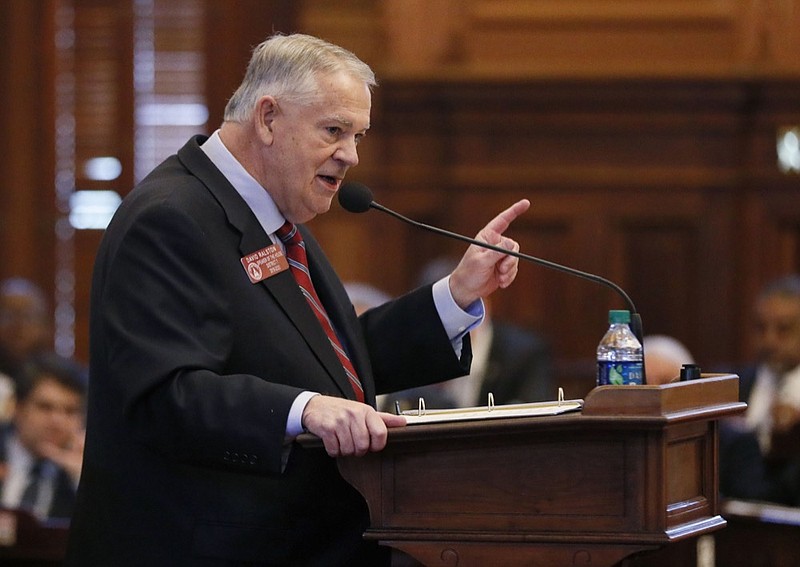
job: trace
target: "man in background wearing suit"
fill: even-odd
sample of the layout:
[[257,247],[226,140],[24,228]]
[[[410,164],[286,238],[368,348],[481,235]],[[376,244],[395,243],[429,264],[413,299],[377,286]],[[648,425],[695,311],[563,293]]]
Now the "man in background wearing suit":
[[50,353],[36,355],[27,362],[18,374],[17,402],[12,425],[5,430],[0,441],[0,503],[3,507],[24,509],[41,519],[70,517],[74,508],[75,493],[81,473],[86,382],[84,370],[73,361]]
[[[733,418],[723,422],[721,441],[721,469],[731,471],[730,477],[736,480],[728,495],[743,498],[752,498],[800,506],[800,275],[788,275],[767,284],[757,297],[754,309],[753,338],[758,357],[756,364],[740,371],[740,398],[749,405],[743,418]],[[766,479],[756,482],[750,478]],[[728,444],[733,449],[724,450]]]
[[52,351],[53,345],[53,332],[45,294],[36,284],[26,278],[12,277],[0,282],[0,424],[8,422],[13,414],[15,379],[26,361],[31,357],[39,353]]
[[[417,409],[420,397],[424,399],[426,407],[444,409],[488,404],[488,393],[492,394],[494,402],[498,404],[523,403],[553,400],[557,399],[557,389],[553,380],[551,354],[548,343],[539,335],[531,330],[522,328],[492,316],[491,303],[488,299],[484,301],[485,320],[471,335],[473,358],[470,374],[444,382],[382,396],[378,405],[388,409],[399,406],[401,410]],[[448,256],[437,258],[426,264],[417,279],[417,286],[429,285],[450,273],[458,263],[458,258]]]
[[[517,273],[515,258],[472,246],[449,277],[357,317],[342,284],[304,223],[327,211],[349,168],[358,164],[357,146],[370,127],[372,71],[350,52],[311,36],[273,36],[255,49],[243,82],[227,104],[223,126],[209,138],[197,136],[152,172],[128,195],[109,227],[97,255],[92,289],[90,382],[85,460],[65,565],[165,566],[294,565],[386,565],[389,553],[361,537],[369,518],[364,500],[340,477],[333,457],[362,455],[385,447],[388,428],[405,425],[405,417],[375,411],[375,394],[450,378],[468,372],[471,355],[468,332],[482,318],[482,297],[511,284]],[[502,234],[530,205],[523,199],[490,221],[477,238],[515,251],[519,245]],[[303,429],[321,438],[326,450],[306,449],[292,442]]]
[[12,377],[20,370],[28,358],[42,352],[49,352],[53,347],[53,332],[45,294],[35,283],[24,278],[13,277],[0,282],[0,371]]
[[740,373],[740,397],[749,404],[746,414],[747,423],[757,434],[764,454],[772,451],[773,434],[785,432],[800,424],[800,275],[790,275],[769,283],[761,292],[756,301],[754,312],[754,341],[758,356],[758,363]]

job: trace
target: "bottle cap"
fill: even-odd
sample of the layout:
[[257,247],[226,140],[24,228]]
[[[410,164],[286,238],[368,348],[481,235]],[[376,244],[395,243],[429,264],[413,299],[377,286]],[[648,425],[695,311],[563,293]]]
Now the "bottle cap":
[[688,364],[683,364],[680,373],[680,380],[682,381],[693,380],[701,378],[701,371],[700,367],[696,364],[690,364],[686,363]]
[[630,312],[627,310],[609,310],[609,323],[611,324],[630,323]]

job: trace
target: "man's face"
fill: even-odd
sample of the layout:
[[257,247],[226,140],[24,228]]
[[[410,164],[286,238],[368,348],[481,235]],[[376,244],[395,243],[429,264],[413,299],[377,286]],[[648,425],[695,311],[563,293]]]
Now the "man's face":
[[369,128],[371,97],[368,87],[361,81],[342,72],[318,77],[320,96],[314,103],[300,104],[287,101],[277,101],[278,110],[272,123],[273,142],[269,150],[271,156],[268,169],[264,172],[262,182],[286,218],[295,223],[307,222],[317,215],[328,211],[348,169],[358,164],[357,144]]
[[17,405],[14,420],[17,432],[22,443],[28,450],[37,456],[43,456],[41,446],[45,443],[50,443],[66,449],[74,434],[83,427],[81,395],[65,387],[54,379],[44,379],[39,381],[27,398]]
[[782,373],[790,370],[800,364],[800,299],[796,298],[777,295],[772,295],[761,300],[756,304],[755,343],[761,360],[767,364],[777,373]]

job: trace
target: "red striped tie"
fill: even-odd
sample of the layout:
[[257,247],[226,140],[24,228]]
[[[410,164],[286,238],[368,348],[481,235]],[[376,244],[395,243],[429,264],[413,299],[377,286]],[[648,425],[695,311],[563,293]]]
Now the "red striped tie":
[[287,258],[292,272],[302,292],[327,335],[332,346],[342,364],[358,400],[364,402],[363,388],[351,361],[347,355],[336,334],[329,318],[315,290],[310,277],[305,244],[300,233],[295,225],[287,221],[276,233],[286,247]]

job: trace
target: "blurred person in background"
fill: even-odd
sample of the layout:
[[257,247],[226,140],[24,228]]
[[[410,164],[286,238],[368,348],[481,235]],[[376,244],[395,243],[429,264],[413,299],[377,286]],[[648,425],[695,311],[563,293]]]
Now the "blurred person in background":
[[645,372],[648,385],[665,384],[679,379],[682,366],[686,364],[694,364],[694,360],[688,348],[675,338],[665,335],[649,335],[644,337],[643,341]]
[[0,424],[6,423],[11,419],[14,409],[14,395],[16,377],[28,358],[38,353],[51,350],[53,341],[51,324],[44,292],[35,283],[23,278],[10,278],[0,282]]
[[379,306],[391,300],[391,296],[377,287],[365,282],[356,281],[344,282],[344,287],[358,317],[368,310]]
[[740,372],[740,398],[749,405],[745,415],[746,425],[756,434],[763,454],[768,455],[798,446],[800,415],[800,275],[793,274],[774,281],[765,286],[757,298],[754,308],[753,340],[757,353],[757,361]]
[[[557,396],[556,387],[553,383],[551,353],[548,343],[538,334],[493,317],[491,299],[484,298],[485,318],[483,324],[471,333],[473,356],[471,371],[468,375],[432,385],[389,394],[382,398],[382,406],[388,411],[395,409],[397,401],[401,410],[414,409],[418,407],[420,397],[424,399],[427,408],[442,409],[486,405],[490,392],[496,404],[507,404],[554,400]],[[442,257],[433,260],[424,266],[417,279],[417,286],[429,285],[450,273],[457,266],[458,258]]]
[[23,278],[10,278],[0,283],[0,371],[12,376],[20,369],[28,357],[41,352],[52,350],[53,340],[51,323],[45,294],[35,283]]
[[3,507],[24,509],[40,519],[71,517],[82,466],[86,383],[86,371],[75,362],[52,353],[43,353],[31,357],[18,374],[17,405],[12,424],[4,429],[0,438],[0,503]]
[[754,304],[752,341],[757,354],[755,362],[737,372],[740,377],[740,399],[748,404],[745,416],[726,419],[720,423],[720,489],[725,497],[760,500],[795,506],[800,505],[800,395],[800,276],[793,274],[775,280],[767,284],[758,295]]

